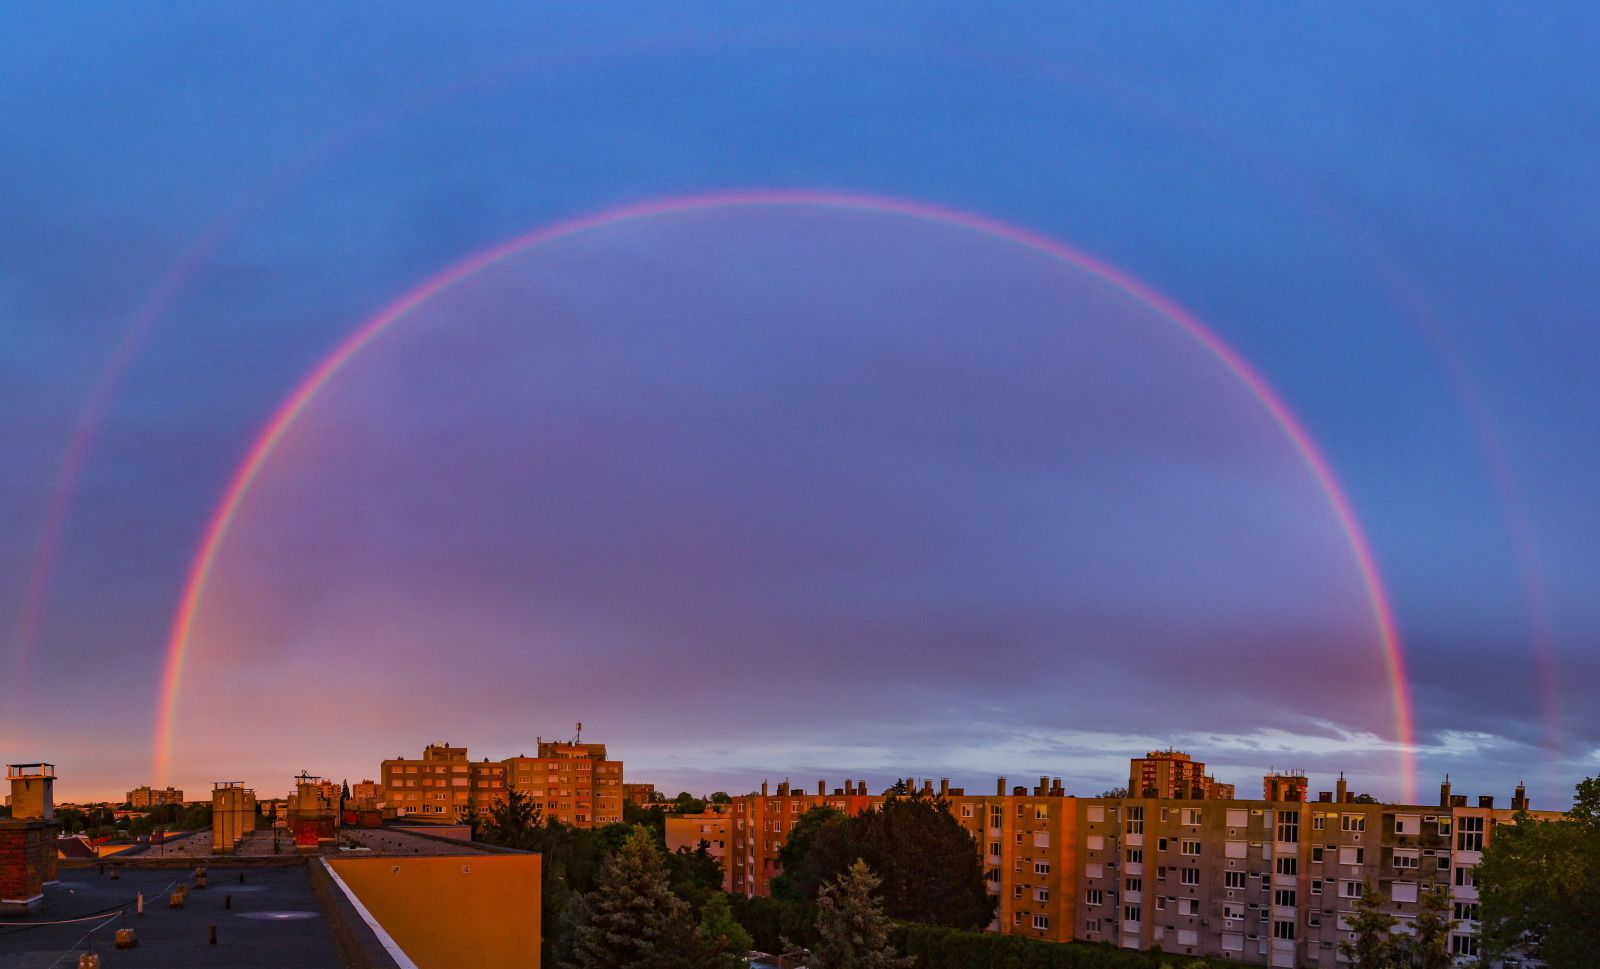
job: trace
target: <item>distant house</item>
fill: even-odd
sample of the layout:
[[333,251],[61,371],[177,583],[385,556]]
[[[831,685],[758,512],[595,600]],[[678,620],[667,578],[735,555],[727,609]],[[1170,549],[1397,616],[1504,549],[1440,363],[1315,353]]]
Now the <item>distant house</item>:
[[92,859],[99,856],[97,851],[86,839],[77,837],[58,837],[57,842],[58,859]]

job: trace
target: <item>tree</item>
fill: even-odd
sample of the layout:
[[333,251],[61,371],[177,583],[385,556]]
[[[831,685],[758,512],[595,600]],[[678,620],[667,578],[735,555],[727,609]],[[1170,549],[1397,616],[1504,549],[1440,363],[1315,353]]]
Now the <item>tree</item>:
[[1364,885],[1363,893],[1355,903],[1355,913],[1343,917],[1357,936],[1356,942],[1339,941],[1338,950],[1350,962],[1352,969],[1390,969],[1394,966],[1396,950],[1392,930],[1400,921],[1398,917],[1385,913],[1382,909],[1386,897],[1375,890],[1369,877]]
[[1374,796],[1366,793],[1362,793],[1355,796],[1352,800],[1353,803],[1370,804],[1378,804],[1381,802]]
[[1553,969],[1592,965],[1600,944],[1600,778],[1589,778],[1577,783],[1574,805],[1562,820],[1540,821],[1525,812],[1516,813],[1513,824],[1498,824],[1476,871],[1480,892],[1482,954],[1486,963],[1518,953],[1544,962]]
[[771,896],[798,901],[810,901],[820,885],[820,876],[813,875],[807,878],[804,888],[797,881],[797,876],[805,870],[805,861],[821,829],[829,824],[846,821],[847,815],[839,809],[819,804],[809,809],[794,822],[787,839],[779,850],[777,860],[782,872],[770,881]]
[[731,953],[713,953],[710,941],[700,934],[686,903],[671,892],[658,848],[648,829],[635,828],[602,868],[596,890],[575,899],[569,916],[571,927],[570,958],[562,962],[569,969],[706,969],[732,965]]
[[1442,885],[1423,890],[1419,897],[1419,909],[1413,924],[1414,933],[1407,943],[1411,962],[1419,969],[1447,969],[1453,962],[1449,949],[1449,934],[1461,923],[1449,917],[1452,902],[1448,888]]
[[1103,792],[1098,796],[1101,798],[1125,798],[1129,797],[1129,792],[1127,787],[1116,787]]
[[710,942],[715,956],[731,955],[735,958],[728,963],[740,969],[748,965],[748,954],[754,946],[751,936],[734,918],[726,895],[719,891],[708,897],[703,907],[699,930],[702,937]]
[[841,877],[860,859],[881,879],[884,909],[891,918],[957,928],[981,928],[991,922],[997,901],[987,891],[977,843],[952,815],[946,800],[919,792],[908,796],[891,796],[878,808],[851,817],[822,820],[811,835],[811,842],[794,870],[784,866],[794,892],[803,900],[815,899],[824,883]]
[[820,939],[807,960],[808,969],[898,969],[911,966],[914,959],[895,957],[888,943],[888,924],[878,901],[871,894],[881,883],[865,862],[859,859],[835,882],[823,885],[818,893],[816,927]]

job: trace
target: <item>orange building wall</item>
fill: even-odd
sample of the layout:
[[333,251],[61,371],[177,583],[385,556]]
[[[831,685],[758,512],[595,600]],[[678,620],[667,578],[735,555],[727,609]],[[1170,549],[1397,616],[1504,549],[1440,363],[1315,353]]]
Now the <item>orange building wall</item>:
[[402,858],[327,858],[328,864],[419,969],[477,969],[488,966],[540,967],[541,856],[536,854]]

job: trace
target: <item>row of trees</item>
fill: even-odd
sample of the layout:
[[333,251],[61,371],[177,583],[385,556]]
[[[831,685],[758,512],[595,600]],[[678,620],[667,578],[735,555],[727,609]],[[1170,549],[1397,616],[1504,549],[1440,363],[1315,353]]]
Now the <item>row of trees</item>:
[[521,792],[511,791],[474,833],[479,841],[543,853],[545,958],[553,964],[582,969],[610,966],[723,969],[742,964],[751,946],[796,953],[805,945],[808,965],[886,969],[899,965],[888,947],[889,917],[974,929],[991,921],[995,903],[985,890],[978,848],[941,801],[917,793],[891,797],[881,809],[853,817],[823,807],[802,816],[782,851],[786,873],[778,887],[779,899],[722,894],[723,871],[704,841],[696,850],[666,851],[662,830],[667,802],[631,811],[627,821],[587,831],[548,818]]

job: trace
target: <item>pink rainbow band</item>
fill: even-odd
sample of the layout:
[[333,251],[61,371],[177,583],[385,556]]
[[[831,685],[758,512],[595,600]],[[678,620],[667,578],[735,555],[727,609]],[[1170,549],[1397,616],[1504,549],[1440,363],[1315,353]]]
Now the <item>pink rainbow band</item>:
[[590,230],[631,220],[697,210],[749,206],[816,206],[894,214],[952,225],[995,236],[1060,259],[1125,291],[1169,319],[1212,355],[1251,393],[1285,434],[1326,497],[1355,560],[1379,636],[1398,740],[1402,802],[1411,803],[1415,796],[1414,727],[1409,689],[1395,621],[1372,551],[1346,494],[1308,432],[1267,382],[1224,341],[1179,306],[1123,272],[1046,237],[983,216],[922,203],[855,194],[796,190],[749,190],[679,197],[625,206],[564,221],[512,239],[468,259],[422,283],[356,329],[311,371],[271,418],[235,472],[207,526],[180,599],[167,649],[156,729],[155,773],[158,783],[166,783],[176,703],[194,621],[217,554],[254,479],[302,411],[330,379],[373,339],[416,307],[451,286],[513,253]]

